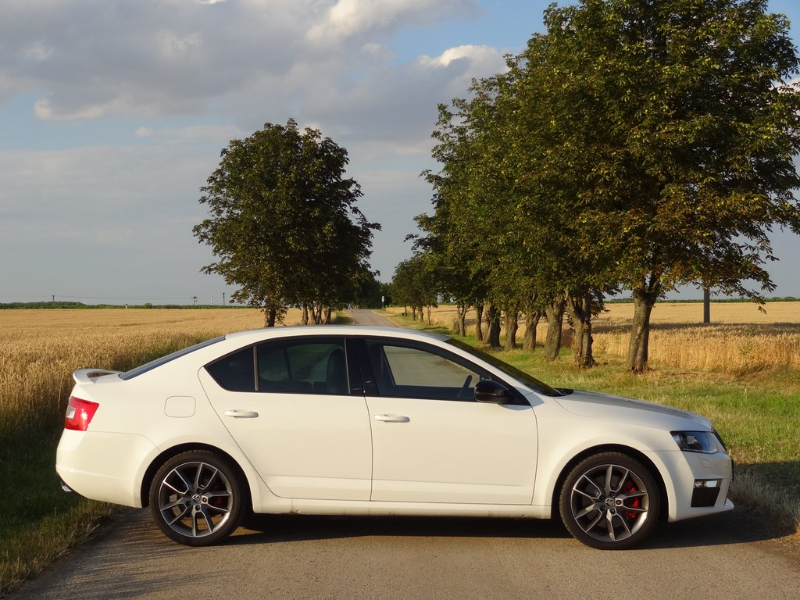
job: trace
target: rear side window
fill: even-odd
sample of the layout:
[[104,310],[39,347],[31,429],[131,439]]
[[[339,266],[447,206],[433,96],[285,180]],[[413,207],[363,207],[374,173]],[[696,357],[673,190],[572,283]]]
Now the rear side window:
[[238,351],[206,366],[207,371],[221,387],[229,391],[294,394],[320,394],[345,395],[349,393],[347,363],[343,338],[300,338],[267,342]]
[[255,392],[255,380],[254,351],[252,346],[221,359],[205,367],[217,383],[223,388],[230,391]]
[[342,339],[332,338],[323,339],[306,339],[264,343],[257,347],[258,391],[268,393],[304,393],[340,395],[349,393],[344,343]]

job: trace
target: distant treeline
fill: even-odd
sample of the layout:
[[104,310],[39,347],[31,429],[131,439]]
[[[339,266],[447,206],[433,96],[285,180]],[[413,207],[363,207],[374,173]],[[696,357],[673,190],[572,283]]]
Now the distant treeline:
[[63,302],[59,301],[55,302],[26,302],[0,303],[0,309],[108,309],[131,308],[154,309],[190,309],[247,308],[240,305],[176,305],[172,304],[162,305],[156,305],[149,303],[145,303],[141,305],[127,304],[86,304],[79,302]]

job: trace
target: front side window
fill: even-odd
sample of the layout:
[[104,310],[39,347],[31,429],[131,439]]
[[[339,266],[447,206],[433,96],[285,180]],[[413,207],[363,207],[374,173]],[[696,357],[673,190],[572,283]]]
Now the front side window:
[[474,400],[474,387],[479,380],[492,378],[488,373],[469,363],[431,348],[389,341],[375,341],[367,340],[367,352],[379,394],[383,396],[438,399],[445,400]]

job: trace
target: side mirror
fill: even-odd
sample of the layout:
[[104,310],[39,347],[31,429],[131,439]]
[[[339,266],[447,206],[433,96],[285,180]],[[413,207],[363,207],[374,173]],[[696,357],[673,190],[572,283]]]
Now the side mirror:
[[475,400],[479,402],[502,404],[507,403],[512,398],[508,388],[494,380],[480,380],[475,387]]

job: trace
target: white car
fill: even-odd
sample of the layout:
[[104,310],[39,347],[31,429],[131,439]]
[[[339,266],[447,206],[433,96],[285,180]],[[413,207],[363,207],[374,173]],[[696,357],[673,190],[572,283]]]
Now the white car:
[[551,388],[505,363],[446,336],[390,328],[325,326],[275,328],[231,334],[196,345],[127,372],[77,370],[55,466],[66,487],[88,498],[134,507],[149,507],[158,526],[170,539],[192,546],[214,544],[234,532],[246,512],[312,514],[482,516],[550,518],[558,513],[573,537],[597,549],[624,549],[643,541],[660,519],[675,521],[733,509],[727,497],[733,465],[720,438],[706,418],[665,406],[594,393]]

